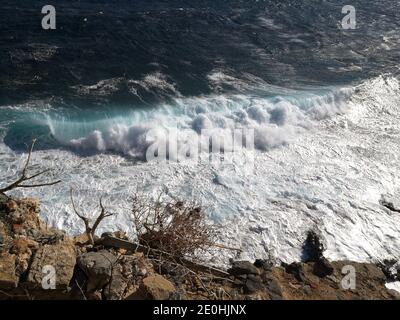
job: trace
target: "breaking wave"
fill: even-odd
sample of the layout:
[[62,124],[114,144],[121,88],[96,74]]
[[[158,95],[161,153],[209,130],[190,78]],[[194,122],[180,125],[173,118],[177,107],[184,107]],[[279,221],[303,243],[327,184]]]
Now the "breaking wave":
[[[239,94],[230,96],[224,95],[204,97],[180,98],[174,98],[172,103],[166,103],[150,109],[120,110],[96,119],[92,112],[81,111],[79,118],[68,117],[61,114],[39,113],[23,121],[23,125],[18,127],[19,138],[24,127],[30,131],[35,130],[43,132],[47,127],[52,138],[52,146],[58,143],[60,147],[68,147],[78,153],[89,154],[109,152],[122,154],[143,160],[147,149],[150,145],[163,142],[171,145],[174,141],[158,141],[167,139],[165,133],[176,131],[178,138],[177,144],[184,144],[191,149],[196,147],[190,143],[192,138],[200,135],[205,129],[216,139],[226,140],[236,129],[249,130],[254,130],[254,147],[259,150],[265,151],[288,143],[304,130],[311,129],[315,122],[346,111],[348,105],[348,101],[354,92],[354,88],[330,88],[301,90],[293,90],[289,93],[268,96],[264,98],[248,96]],[[14,139],[9,135],[5,141],[12,147]]]
[[[30,123],[32,127],[27,132],[52,136],[54,144],[35,152],[35,167],[42,168],[56,167],[57,177],[65,182],[52,188],[29,191],[29,195],[39,195],[43,202],[43,217],[49,224],[64,229],[73,234],[80,233],[80,223],[71,212],[67,191],[71,185],[80,191],[76,198],[83,207],[93,208],[92,198],[105,193],[110,208],[119,216],[106,222],[100,231],[119,229],[132,232],[129,218],[126,214],[130,194],[140,188],[151,194],[164,187],[169,195],[186,199],[196,199],[208,207],[211,218],[224,224],[223,242],[244,248],[246,257],[251,259],[272,254],[285,261],[299,260],[302,238],[310,227],[318,228],[327,240],[327,257],[334,259],[350,259],[360,261],[394,257],[399,255],[399,218],[379,206],[381,194],[396,196],[399,192],[398,129],[400,96],[399,81],[391,76],[382,76],[349,88],[309,90],[261,98],[240,96],[223,96],[176,99],[176,105],[160,105],[152,110],[145,109],[128,114],[90,120],[89,116],[73,120],[49,115],[51,108],[44,114],[34,113],[26,106],[1,110],[16,121],[0,126],[5,133],[4,141],[9,147],[19,136],[15,133],[22,131],[22,123],[17,130],[15,122]],[[138,163],[120,155],[142,156],[146,148],[153,140],[147,140],[147,132],[153,128],[171,128],[177,123],[182,128],[196,135],[203,128],[218,129],[222,137],[225,130],[235,127],[251,127],[258,131],[253,174],[249,173],[249,166],[237,166],[233,168],[217,168],[211,164],[194,162],[165,164],[153,161]],[[12,179],[25,156],[14,152],[4,144],[0,144],[0,162],[5,180]],[[92,150],[93,156],[81,157],[77,152]],[[20,190],[18,196],[28,195],[25,190]]]

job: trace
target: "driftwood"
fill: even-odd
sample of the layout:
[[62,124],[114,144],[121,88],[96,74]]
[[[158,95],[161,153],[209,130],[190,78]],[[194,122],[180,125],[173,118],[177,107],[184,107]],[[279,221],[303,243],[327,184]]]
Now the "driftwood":
[[51,186],[57,184],[61,182],[61,180],[53,181],[52,182],[38,183],[26,184],[26,182],[31,180],[51,171],[51,169],[47,169],[32,175],[28,176],[28,169],[36,139],[33,139],[31,144],[26,162],[20,176],[16,181],[5,187],[0,189],[0,194],[4,194],[7,192],[17,188],[33,188],[45,186]]
[[94,238],[96,230],[99,225],[102,221],[104,219],[113,215],[113,213],[107,212],[102,202],[102,198],[100,198],[100,206],[101,210],[93,225],[91,227],[90,224],[90,219],[80,214],[76,208],[73,197],[73,190],[71,187],[70,192],[70,196],[73,209],[76,215],[84,222],[86,235],[87,235],[89,243],[94,246]]
[[198,271],[208,273],[215,275],[219,277],[228,277],[229,273],[225,271],[218,268],[212,266],[208,266],[192,261],[186,258],[176,257],[169,253],[143,245],[114,237],[109,236],[105,236],[97,241],[96,244],[100,244],[108,247],[112,247],[120,249],[124,249],[128,251],[137,252],[142,252],[149,256],[163,256],[172,260],[173,261],[178,261],[179,263],[193,271]]

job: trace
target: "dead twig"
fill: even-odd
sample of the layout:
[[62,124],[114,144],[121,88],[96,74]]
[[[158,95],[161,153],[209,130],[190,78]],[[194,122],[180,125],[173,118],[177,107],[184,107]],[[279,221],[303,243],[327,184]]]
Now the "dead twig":
[[132,200],[132,214],[136,231],[136,235],[140,244],[154,249],[158,249],[168,253],[175,257],[183,257],[194,256],[200,251],[209,252],[212,247],[221,245],[215,245],[215,241],[216,231],[214,226],[208,222],[207,217],[199,205],[195,203],[185,203],[181,201],[174,200],[166,202],[161,201],[161,195],[154,200],[135,194]]
[[26,162],[20,176],[16,181],[5,187],[0,189],[0,194],[4,194],[7,192],[17,188],[33,188],[47,186],[51,186],[57,184],[61,182],[61,180],[54,181],[50,182],[38,183],[29,184],[25,184],[26,182],[36,178],[42,175],[51,171],[50,169],[47,169],[37,173],[30,176],[27,174],[32,154],[36,140],[37,139],[33,139],[31,144]]
[[81,293],[84,300],[87,300],[87,298],[82,288],[79,284],[77,280],[78,279],[75,279],[75,283],[79,290],[80,290],[80,294]]
[[212,244],[210,244],[210,246],[219,248],[229,250],[241,252],[242,252],[244,251],[240,248],[231,247],[216,243]]
[[94,239],[95,233],[102,220],[106,218],[114,215],[114,213],[111,213],[106,210],[102,202],[102,198],[100,198],[100,206],[101,210],[100,213],[96,219],[92,226],[90,226],[90,219],[79,213],[75,205],[75,203],[73,197],[73,188],[71,188],[70,191],[70,197],[73,209],[75,214],[84,222],[86,235],[87,235],[89,243],[94,246]]
[[157,249],[144,245],[113,237],[107,236],[101,239],[101,245],[107,246],[134,252],[138,251],[144,253],[146,257],[157,258],[164,257],[164,261],[170,261],[174,262],[179,261],[179,263],[184,265],[193,271],[198,272],[202,272],[206,273],[211,274],[218,277],[225,278],[229,277],[229,273],[221,269],[208,265],[204,265],[198,262],[195,262],[186,258],[177,257],[168,252]]

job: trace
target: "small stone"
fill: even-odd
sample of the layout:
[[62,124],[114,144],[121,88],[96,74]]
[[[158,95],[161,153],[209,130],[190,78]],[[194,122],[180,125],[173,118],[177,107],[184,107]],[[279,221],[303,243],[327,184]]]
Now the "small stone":
[[253,274],[258,275],[259,273],[258,269],[251,263],[248,261],[233,261],[232,263],[232,267],[228,270],[229,274],[236,276],[247,274]]
[[270,271],[272,267],[272,262],[271,264],[268,260],[260,259],[256,259],[254,263],[254,266],[260,269],[262,269],[266,271]]
[[86,233],[87,232],[83,233],[74,237],[73,240],[74,244],[78,246],[82,246],[86,245],[89,241],[89,238]]
[[125,232],[119,231],[114,231],[116,232],[112,233],[112,237],[113,236],[120,239],[127,240],[128,240],[128,237],[127,237]]
[[294,262],[288,265],[285,265],[285,269],[287,273],[294,275],[295,278],[300,282],[304,282],[305,280],[305,278],[302,264],[300,263]]
[[122,248],[119,248],[118,250],[118,254],[123,255],[125,255],[127,252],[127,250]]
[[313,272],[317,276],[322,278],[333,274],[334,270],[334,269],[330,263],[326,258],[323,257],[314,263]]
[[150,299],[157,300],[166,300],[170,298],[176,291],[174,285],[169,281],[160,275],[156,274],[156,275],[146,277],[143,281],[142,286],[141,284],[141,289],[146,297]]
[[245,283],[244,289],[245,293],[249,294],[253,294],[257,292],[265,289],[264,285],[263,285],[261,277],[252,275],[249,275],[249,276]]
[[143,268],[139,268],[137,272],[137,275],[143,277],[145,277],[146,276],[148,272],[147,273],[147,269]]

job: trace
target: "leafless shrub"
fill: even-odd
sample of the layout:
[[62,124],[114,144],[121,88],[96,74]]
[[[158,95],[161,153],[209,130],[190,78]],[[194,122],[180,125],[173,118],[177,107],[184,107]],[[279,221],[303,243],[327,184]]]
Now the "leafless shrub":
[[29,150],[28,156],[26,162],[19,178],[14,182],[3,188],[0,188],[0,194],[4,194],[7,192],[17,188],[33,188],[47,186],[51,186],[57,184],[61,182],[61,180],[51,181],[52,182],[36,183],[25,183],[51,171],[52,170],[48,169],[28,176],[28,170],[30,162],[36,139],[33,139],[31,144]]
[[216,232],[215,227],[207,223],[207,218],[201,207],[194,203],[186,203],[174,200],[165,202],[161,200],[161,195],[155,200],[144,197],[137,194],[132,198],[132,214],[136,231],[138,242],[142,245],[165,252],[176,258],[180,258],[188,256],[192,256],[200,251],[209,251],[215,244],[215,240]]

